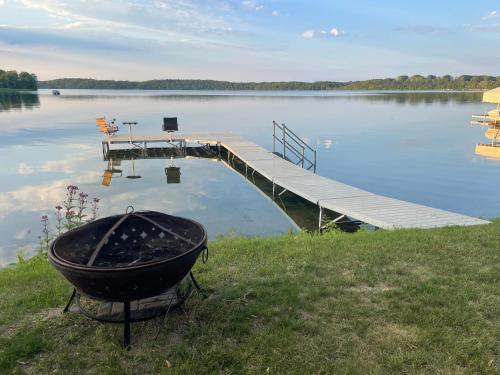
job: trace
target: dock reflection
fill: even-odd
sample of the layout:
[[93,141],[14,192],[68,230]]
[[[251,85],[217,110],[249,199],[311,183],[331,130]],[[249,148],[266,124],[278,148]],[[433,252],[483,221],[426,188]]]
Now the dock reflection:
[[[297,229],[312,231],[318,231],[318,206],[288,191],[281,194],[273,194],[273,184],[268,179],[249,168],[237,158],[230,158],[214,146],[198,146],[178,148],[174,147],[111,150],[104,156],[107,166],[104,171],[102,185],[110,186],[113,178],[119,178],[123,176],[123,161],[131,163],[132,175],[125,177],[140,178],[140,174],[135,165],[135,160],[154,159],[164,159],[169,161],[164,171],[168,184],[181,184],[181,168],[175,165],[175,159],[210,159],[218,161],[235,172],[246,181],[255,187],[257,191],[270,201],[286,216]],[[335,224],[340,230],[351,232],[359,229],[359,222],[348,221]],[[340,214],[326,210],[327,221],[336,219]]]

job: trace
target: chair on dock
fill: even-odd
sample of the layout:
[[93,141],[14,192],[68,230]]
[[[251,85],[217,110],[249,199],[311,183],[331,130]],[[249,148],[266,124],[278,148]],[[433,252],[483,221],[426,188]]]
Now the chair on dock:
[[96,118],[96,123],[99,128],[99,131],[106,135],[108,140],[108,144],[110,144],[110,137],[120,130],[119,129],[118,127],[115,123],[114,124],[115,120],[113,120],[109,123],[107,123],[105,117],[98,117],[100,118]]
[[163,120],[163,124],[162,129],[170,134],[170,139],[172,142],[172,133],[176,131],[178,131],[178,124],[177,117],[164,117]]

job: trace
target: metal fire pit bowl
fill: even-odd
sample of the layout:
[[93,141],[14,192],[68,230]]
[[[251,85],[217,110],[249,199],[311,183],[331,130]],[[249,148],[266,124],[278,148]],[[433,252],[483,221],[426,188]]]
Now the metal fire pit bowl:
[[202,251],[207,247],[207,232],[202,225],[192,220],[153,211],[142,211],[107,217],[86,224],[61,235],[52,242],[48,254],[50,262],[73,284],[78,292],[98,300],[118,302],[134,301],[159,295],[178,283],[188,274]]

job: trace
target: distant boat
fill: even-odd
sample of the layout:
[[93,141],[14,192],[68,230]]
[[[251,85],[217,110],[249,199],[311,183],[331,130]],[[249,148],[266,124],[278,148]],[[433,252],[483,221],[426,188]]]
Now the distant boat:
[[476,144],[475,153],[482,156],[500,158],[500,87],[491,90],[487,91],[483,94],[483,102],[496,104],[496,108],[483,115],[474,115],[472,116],[475,120],[470,123],[476,125],[488,126],[489,128],[484,135],[492,141],[488,144]]
[[55,96],[59,96],[60,95],[60,91],[58,90],[52,90],[52,94]]

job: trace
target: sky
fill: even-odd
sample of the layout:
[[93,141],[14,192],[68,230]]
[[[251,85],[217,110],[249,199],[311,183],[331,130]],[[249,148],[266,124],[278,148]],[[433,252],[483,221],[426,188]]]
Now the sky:
[[0,0],[0,69],[34,72],[42,80],[67,77],[140,80],[172,78],[247,81],[319,80],[344,81],[418,74],[450,75],[477,74],[500,76],[500,0],[421,0],[415,1],[393,0],[165,0]]

